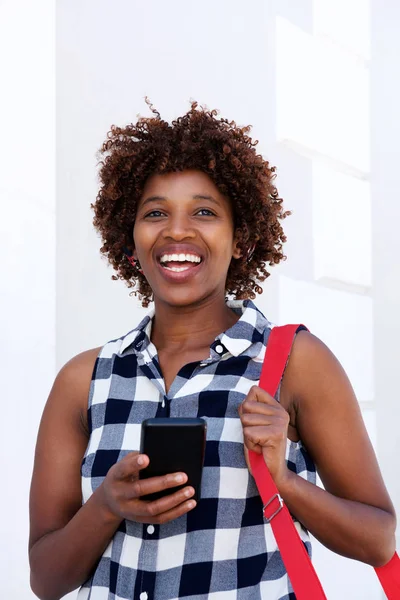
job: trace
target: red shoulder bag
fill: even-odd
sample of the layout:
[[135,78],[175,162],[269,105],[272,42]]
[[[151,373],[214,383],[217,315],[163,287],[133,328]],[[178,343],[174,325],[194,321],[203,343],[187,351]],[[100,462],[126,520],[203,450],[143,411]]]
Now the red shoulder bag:
[[[295,594],[298,600],[327,600],[323,589],[308,554],[294,525],[290,514],[284,503],[264,461],[262,456],[250,450],[249,457],[253,475],[263,502],[264,517],[270,523]],[[288,325],[280,327],[274,327],[271,332],[267,347],[259,385],[271,395],[275,395],[284,372],[295,336],[298,331],[306,327],[299,325]],[[400,600],[400,561],[396,552],[391,560],[383,567],[375,568],[376,573],[389,600]]]

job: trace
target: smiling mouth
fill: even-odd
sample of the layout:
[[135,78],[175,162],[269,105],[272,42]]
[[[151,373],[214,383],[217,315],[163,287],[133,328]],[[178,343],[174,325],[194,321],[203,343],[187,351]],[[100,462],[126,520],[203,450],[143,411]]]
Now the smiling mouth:
[[203,261],[201,257],[196,255],[191,254],[185,254],[174,254],[168,255],[166,254],[161,257],[159,261],[160,266],[165,270],[172,272],[178,273],[190,270],[191,269],[200,265]]
[[196,274],[203,266],[203,258],[197,257],[201,260],[169,260],[157,261],[159,267],[164,276],[169,282],[182,283]]
[[182,262],[178,261],[170,261],[172,262],[164,263],[160,263],[162,268],[168,271],[177,272],[181,272],[186,271],[201,264],[202,260],[198,263],[187,261]]
[[164,269],[175,272],[180,272],[185,271],[189,269],[193,266],[194,266],[194,263],[190,263],[189,265],[181,266],[173,266],[161,265]]

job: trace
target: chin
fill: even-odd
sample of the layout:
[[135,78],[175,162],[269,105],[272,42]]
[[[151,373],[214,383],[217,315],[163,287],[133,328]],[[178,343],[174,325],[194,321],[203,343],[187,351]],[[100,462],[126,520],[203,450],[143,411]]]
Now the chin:
[[160,302],[175,307],[183,307],[198,304],[205,300],[208,297],[214,295],[212,291],[213,290],[203,291],[191,289],[183,290],[185,289],[178,290],[169,290],[162,294],[154,294],[155,302]]

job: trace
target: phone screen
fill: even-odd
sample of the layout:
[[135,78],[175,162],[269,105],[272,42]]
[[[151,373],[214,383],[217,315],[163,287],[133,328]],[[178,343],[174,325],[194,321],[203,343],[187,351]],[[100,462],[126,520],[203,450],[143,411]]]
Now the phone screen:
[[174,492],[189,485],[195,489],[194,499],[198,502],[201,496],[201,481],[204,459],[206,439],[206,423],[204,419],[196,418],[156,418],[147,420],[142,423],[141,440],[141,453],[146,454],[150,460],[149,466],[139,472],[139,477],[143,479],[178,472],[183,472],[187,474],[188,480],[185,484],[141,497],[146,500],[154,500]]

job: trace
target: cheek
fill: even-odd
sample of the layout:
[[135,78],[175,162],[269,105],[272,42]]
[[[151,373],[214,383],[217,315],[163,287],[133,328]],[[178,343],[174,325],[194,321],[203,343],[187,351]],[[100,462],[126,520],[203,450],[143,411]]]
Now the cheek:
[[135,247],[136,246],[138,237],[138,228],[135,222],[132,232],[132,236]]
[[209,229],[203,233],[203,238],[212,251],[217,255],[223,256],[221,255],[227,256],[231,254],[233,246],[234,238],[232,228],[228,224],[224,224],[224,226],[219,225]]
[[154,240],[154,231],[150,228],[142,224],[134,225],[133,232],[133,241],[136,248],[145,248],[152,244]]

